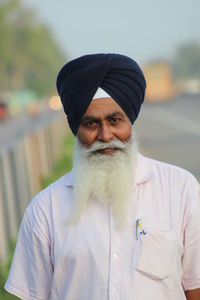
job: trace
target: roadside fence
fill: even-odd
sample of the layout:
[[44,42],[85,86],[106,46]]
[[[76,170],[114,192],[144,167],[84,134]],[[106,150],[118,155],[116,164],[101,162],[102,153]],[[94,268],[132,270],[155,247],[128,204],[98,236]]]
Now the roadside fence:
[[19,226],[25,210],[33,196],[41,189],[41,178],[44,177],[50,173],[61,152],[61,144],[67,133],[67,124],[66,120],[62,114],[55,114],[48,123],[39,126],[18,139],[10,146],[0,149],[0,262],[5,262],[8,256],[9,252],[10,241],[15,240],[18,232]]

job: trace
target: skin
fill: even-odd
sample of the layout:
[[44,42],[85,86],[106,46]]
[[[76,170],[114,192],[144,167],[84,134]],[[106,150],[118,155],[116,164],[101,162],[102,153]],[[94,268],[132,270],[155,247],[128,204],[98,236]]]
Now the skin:
[[[78,137],[81,142],[85,147],[89,147],[96,141],[100,141],[105,143],[117,138],[118,139],[123,142],[129,140],[131,133],[131,124],[128,118],[124,112],[121,108],[113,99],[109,98],[94,99],[90,104],[82,119],[81,123],[78,129]],[[190,290],[185,292],[187,300],[200,300],[200,289],[196,289],[194,290]],[[108,148],[99,152],[103,155],[111,155],[117,150]]]
[[[127,116],[118,104],[111,98],[102,98],[93,100],[90,104],[82,119],[81,123],[78,129],[78,137],[81,142],[85,147],[89,147],[96,141],[100,141],[106,143],[114,139],[118,139],[123,142],[127,141],[131,136],[131,123]],[[115,149],[108,148],[99,152],[105,155],[111,155],[117,150]]]
[[185,293],[187,300],[200,300],[200,288],[192,290],[190,290],[186,291]]

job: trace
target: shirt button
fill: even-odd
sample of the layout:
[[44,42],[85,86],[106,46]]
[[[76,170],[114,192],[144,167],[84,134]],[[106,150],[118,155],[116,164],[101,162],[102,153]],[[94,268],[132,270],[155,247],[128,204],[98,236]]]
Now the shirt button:
[[117,254],[113,254],[113,259],[116,260],[118,259],[118,255]]
[[118,289],[115,287],[112,288],[113,293],[118,293]]

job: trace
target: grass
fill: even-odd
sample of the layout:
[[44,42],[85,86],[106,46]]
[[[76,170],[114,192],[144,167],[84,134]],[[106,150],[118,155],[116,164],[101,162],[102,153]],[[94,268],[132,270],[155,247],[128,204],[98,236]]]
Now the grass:
[[[74,148],[74,138],[72,134],[68,134],[66,138],[64,139],[62,147],[62,152],[60,157],[56,163],[55,164],[52,173],[48,176],[42,179],[42,188],[44,188],[48,185],[53,182],[66,173],[72,168],[72,156]],[[11,263],[15,247],[15,242],[11,243],[9,258],[6,264],[2,265],[0,265],[0,300],[13,300],[20,299],[8,293],[4,290],[4,285],[7,278]]]
[[12,242],[10,246],[10,251],[8,260],[6,264],[4,265],[0,265],[0,300],[11,300],[20,299],[8,293],[4,290],[4,285],[7,278],[10,266],[12,259],[15,246],[15,242]]
[[52,172],[50,175],[42,179],[42,186],[43,188],[47,186],[51,183],[53,182],[66,173],[71,170],[72,166],[72,157],[74,149],[74,138],[72,134],[68,134],[66,138],[64,140],[62,148],[62,152],[60,157],[57,162],[56,162]]

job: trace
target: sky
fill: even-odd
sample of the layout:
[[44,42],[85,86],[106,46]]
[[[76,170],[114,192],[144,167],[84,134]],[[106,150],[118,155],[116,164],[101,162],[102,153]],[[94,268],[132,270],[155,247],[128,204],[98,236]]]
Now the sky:
[[42,22],[47,24],[55,36],[61,48],[66,54],[66,59],[71,59],[87,53],[113,52],[128,55],[140,63],[144,63],[156,59],[162,59],[171,60],[174,56],[178,47],[183,44],[196,42],[200,43],[200,0],[103,0],[100,1],[92,0],[21,0],[29,7],[34,8],[37,18]]

